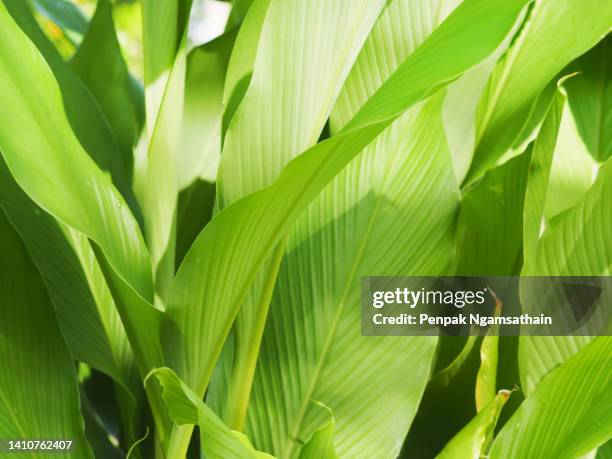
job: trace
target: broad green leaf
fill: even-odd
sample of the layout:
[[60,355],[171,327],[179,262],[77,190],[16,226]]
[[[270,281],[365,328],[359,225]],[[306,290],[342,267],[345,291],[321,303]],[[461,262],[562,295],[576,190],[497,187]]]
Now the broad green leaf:
[[602,162],[612,156],[612,37],[608,34],[599,44],[588,53],[581,57],[572,65],[572,69],[581,72],[578,76],[566,83],[569,102],[580,133],[589,151],[596,160]]
[[[312,2],[292,1],[270,3],[262,30],[250,85],[226,132],[217,186],[219,207],[223,207],[245,195],[269,185],[290,160],[317,142],[340,89],[362,45],[384,5],[384,1],[344,0],[332,3],[322,0]],[[276,250],[274,261],[262,269],[236,320],[235,376],[231,380],[228,414],[225,418],[230,426],[239,430],[243,427],[250,385],[269,303],[283,249],[283,243]],[[326,44],[328,51],[323,53],[309,44],[313,36]],[[282,37],[283,47],[278,46],[278,37]]]
[[[18,183],[38,205],[62,222],[82,232],[95,242],[94,248],[118,308],[141,373],[145,374],[152,366],[159,366],[162,362],[158,328],[161,315],[149,303],[153,298],[153,292],[149,257],[137,224],[121,196],[112,185],[109,177],[99,169],[87,155],[72,132],[65,115],[59,88],[50,70],[40,54],[12,20],[3,4],[0,8],[1,38],[0,66],[3,67],[0,98],[3,106],[11,108],[2,112],[0,146],[8,167]],[[159,428],[163,416],[153,394],[151,403]]]
[[511,275],[517,273],[521,260],[523,207],[527,175],[531,157],[531,146],[524,153],[495,168],[490,169],[481,180],[465,190],[461,203],[457,226],[457,255],[455,272],[459,275]]
[[[219,398],[221,394],[211,394],[215,391],[225,393],[226,398],[225,403],[219,408],[219,413],[231,428],[242,431],[245,425],[246,412],[248,407],[256,367],[271,300],[286,245],[286,241],[281,241],[255,279],[247,297],[243,303],[234,324],[232,341],[226,344],[231,348],[231,352],[226,352],[226,360],[218,362],[218,376],[228,374],[228,379],[220,379],[216,382],[216,386],[211,383],[209,393],[213,397]],[[222,367],[231,367],[231,373],[227,370]]]
[[191,0],[145,0],[143,4],[143,28],[145,76],[145,96],[147,119],[148,146],[145,161],[136,170],[144,176],[140,180],[144,187],[141,198],[143,205],[147,242],[150,251],[155,283],[155,303],[163,309],[175,271],[176,207],[178,189],[181,126],[183,110],[187,45],[187,30]]
[[174,264],[176,231],[176,204],[178,192],[178,161],[184,94],[184,86],[186,58],[186,35],[185,33],[173,65],[169,71],[169,75],[149,142],[144,179],[144,194],[142,198],[147,244],[151,253],[151,263],[154,275],[156,295],[155,304],[163,308],[175,270]]
[[486,86],[488,78],[494,68],[500,53],[505,48],[503,43],[501,48],[477,66],[466,73],[455,82],[448,86],[443,115],[448,141],[455,166],[455,173],[458,183],[462,183],[466,176],[472,159],[475,145],[476,115],[478,100]]
[[[457,3],[453,1],[434,2],[433,4],[416,2],[396,1],[391,3],[382,15],[353,67],[332,115],[332,124],[336,124],[339,129],[345,120],[340,118],[352,115],[400,64],[422,42]],[[247,324],[241,328],[242,318],[250,308],[248,301],[238,318],[238,332],[242,329],[249,331],[256,328]],[[345,175],[358,174],[362,168],[368,167],[357,161]],[[415,26],[407,30],[399,19],[413,17]],[[253,348],[248,336],[240,336],[236,339],[247,342],[247,349]],[[366,65],[374,60],[385,64],[370,68]],[[375,147],[380,150],[384,150],[384,143]],[[396,129],[406,129],[406,122]],[[324,213],[325,211],[314,210],[312,214]],[[320,288],[310,286],[302,288]]]
[[564,75],[567,77],[572,74],[566,70],[567,67],[548,82],[535,98],[531,109],[529,115],[525,121],[521,132],[515,140],[510,151],[506,152],[502,158],[512,154],[512,150],[519,150],[523,148],[529,143],[535,139],[552,102],[553,98],[557,94],[559,81]]
[[339,95],[330,118],[330,129],[333,134],[340,131],[361,107],[399,66],[431,33],[461,0],[419,0],[415,1],[393,0],[387,5],[365,43]]
[[[74,365],[57,326],[53,308],[39,274],[28,256],[23,244],[5,216],[0,211],[0,307],[0,426],[0,436],[5,439],[71,439],[75,442],[73,452],[53,454],[53,457],[71,457],[94,458],[84,434]],[[32,453],[29,457],[40,457]]]
[[43,278],[56,311],[59,326],[73,358],[84,362],[106,373],[122,384],[129,390],[140,387],[136,383],[133,370],[133,358],[124,330],[105,282],[86,238],[68,229],[39,207],[21,190],[8,171],[4,159],[0,157],[0,205],[24,242],[30,256]]
[[[385,1],[343,0],[332,3],[322,0],[306,2],[292,0],[284,2],[272,2],[268,10],[260,37],[250,85],[225,134],[218,181],[218,199],[221,208],[248,194],[271,184],[289,161],[317,141],[341,87],[366,37],[384,5]],[[321,52],[312,42],[313,36],[326,45],[327,52]],[[281,47],[278,41],[283,36]]]
[[233,30],[212,41],[191,50],[187,56],[185,90],[180,146],[181,151],[178,166],[178,186],[181,191],[198,179],[215,183],[221,150],[221,132],[223,113],[223,90],[228,61],[237,32]]
[[[536,246],[532,243],[533,253],[525,253],[525,258],[528,262],[523,269],[524,275],[609,275],[612,264],[612,247],[604,235],[612,225],[612,220],[608,211],[612,183],[611,164],[608,160],[600,169],[594,184],[583,196],[577,204],[548,221],[544,230],[540,235],[540,224],[537,212],[534,217],[537,221],[532,222],[532,232],[538,231],[539,239]],[[531,392],[537,382],[549,371],[575,353],[591,339],[587,336],[575,336],[571,337],[522,337],[520,341],[519,356],[522,386],[527,393]],[[540,199],[540,204],[534,203],[530,200],[527,204],[526,212],[533,206],[541,206],[541,200],[546,199],[542,192],[534,189],[532,197]],[[534,186],[544,187],[547,183],[534,181]],[[550,151],[543,150],[543,154],[550,156]],[[563,141],[563,131],[559,140]],[[565,111],[564,120],[569,112]],[[540,169],[540,174],[546,173]],[[551,164],[549,159],[545,163]]]
[[164,328],[165,353],[188,385],[203,395],[224,340],[253,280],[264,261],[288,232],[292,224],[302,211],[352,158],[410,106],[480,61],[496,48],[509,30],[526,0],[506,0],[495,4],[482,0],[467,0],[410,56],[364,106],[348,128],[337,135],[313,147],[289,163],[271,186],[239,200],[219,213],[201,233],[179,269],[174,283],[167,313],[168,321]]
[[[320,416],[310,403],[311,398],[331,408],[336,420],[335,449],[340,457],[369,456],[396,457],[415,413],[430,372],[436,339],[424,337],[361,337],[360,278],[365,275],[440,274],[449,267],[453,244],[453,223],[458,197],[450,156],[446,145],[441,117],[442,96],[438,95],[399,119],[332,181],[299,220],[288,242],[287,251],[280,269],[261,350],[248,413],[247,432],[259,446],[284,458],[297,457],[301,446],[320,422]],[[266,409],[270,406],[278,407],[271,412]]]
[[173,420],[179,424],[197,424],[200,428],[200,438],[201,448],[206,457],[212,459],[240,458],[249,459],[259,459],[272,458],[269,455],[256,451],[245,436],[237,432],[231,431],[207,405],[185,384],[179,378],[170,368],[163,367],[152,370],[145,380],[145,384],[151,377],[157,377],[163,388],[162,395]]
[[68,121],[78,140],[85,150],[100,168],[110,173],[113,183],[121,193],[137,218],[139,218],[139,209],[130,186],[130,177],[124,165],[114,134],[102,110],[88,89],[71,68],[62,59],[54,47],[45,36],[35,20],[26,2],[19,0],[2,0],[14,20],[38,49],[53,72],[61,91],[62,99]]
[[612,410],[612,369],[609,364],[612,358],[612,337],[598,337],[572,357],[545,377],[505,425],[495,440],[490,453],[491,458],[523,457],[536,458],[543,457],[574,458],[586,453],[607,441],[612,431],[612,418],[609,414]]
[[[431,79],[427,90],[423,93],[419,84],[411,88],[410,94],[430,95],[456,79],[466,70],[472,67],[494,51],[509,32],[520,11],[529,2],[499,2],[494,5],[489,3],[490,11],[478,2],[467,2],[462,3],[428,39],[412,54],[410,59],[399,67],[393,75],[394,79],[410,78],[419,81],[430,74],[440,75],[445,72],[448,78],[433,85]],[[349,131],[367,122],[373,124],[380,122],[389,121],[389,109],[397,103],[396,98],[401,96],[400,87],[385,92],[384,97],[380,90],[376,92],[378,96],[370,98],[343,128],[343,132]],[[449,52],[442,44],[443,40],[458,40],[452,43],[453,49],[463,48],[463,52],[454,54],[450,60],[434,58]],[[483,21],[483,13],[489,13],[489,22]],[[477,34],[481,40],[475,39]],[[471,33],[466,32],[467,27]],[[493,36],[495,40],[489,41]]]
[[522,337],[519,341],[519,365],[522,389],[527,395],[531,394],[540,380],[550,371],[576,353],[583,347],[590,342],[592,338],[587,336],[535,336],[531,337]]
[[[513,143],[522,130],[537,95],[554,76],[571,61],[595,45],[609,30],[612,23],[612,3],[605,0],[571,0],[560,2],[553,0],[542,0],[535,2],[518,36],[509,50],[498,64],[489,82],[488,88],[480,104],[477,143],[474,159],[467,178],[467,182],[477,179],[483,172],[497,161]],[[584,11],[598,11],[589,21],[584,21]]]
[[[598,172],[598,164],[593,160],[579,134],[573,114],[566,102],[564,108],[561,123],[553,157],[546,196],[545,217],[547,221],[578,203],[592,185]],[[565,85],[569,84],[570,80]]]
[[455,168],[455,173],[458,183],[462,183],[468,171],[473,156],[476,139],[476,113],[479,99],[485,89],[489,78],[499,58],[508,48],[516,31],[520,27],[525,15],[521,13],[515,23],[512,30],[494,53],[482,62],[464,74],[455,82],[448,86],[443,113],[443,117],[450,150]]
[[191,0],[144,0],[142,7],[144,65],[144,82],[146,94],[146,114],[148,133],[150,138],[157,122],[157,118],[167,86],[170,71],[175,61],[176,56],[181,44],[188,21],[191,4]]
[[[282,457],[295,457],[321,419],[310,399],[318,400],[331,408],[337,421],[334,445],[340,456],[374,453],[380,457],[397,454],[427,378],[432,358],[433,340],[364,339],[358,334],[359,300],[359,277],[364,274],[399,274],[409,272],[439,272],[444,269],[452,249],[451,229],[457,196],[440,117],[440,97],[420,110],[404,115],[343,170],[313,203],[298,222],[290,238],[278,279],[258,366],[248,418],[247,430],[258,444]],[[358,58],[346,85],[361,87],[363,81],[375,81],[362,100],[356,100],[349,94],[336,103],[350,116],[418,46],[442,20],[439,4],[420,8],[409,2],[394,2],[380,17]],[[436,202],[439,209],[426,222],[435,228],[426,236],[412,224],[423,211],[415,202]],[[385,49],[400,49],[398,56],[390,53],[388,67],[374,67],[369,72],[358,65]],[[409,17],[417,11],[426,18],[418,31],[406,34],[394,18]],[[383,367],[393,369],[394,376],[365,391],[365,381],[380,374]],[[425,185],[416,176],[398,171],[426,170],[430,179],[441,184],[436,191]],[[399,388],[409,372],[413,375],[413,394],[403,397]],[[421,358],[409,365],[402,358],[416,346],[423,350]],[[392,405],[383,422],[371,405]],[[433,246],[426,256],[419,248],[429,235]],[[398,253],[414,253],[411,260],[391,255],[391,247]],[[342,393],[343,382],[351,378],[355,388]],[[268,420],[264,414],[267,405],[279,407]],[[289,343],[283,353],[277,352],[279,342]],[[265,381],[274,381],[277,390],[268,390]],[[431,152],[430,157],[420,157],[423,148]],[[304,317],[300,326],[297,317]],[[336,263],[344,257],[346,262]]]
[[532,257],[536,256],[538,243],[545,211],[549,178],[563,111],[565,103],[565,97],[559,90],[550,105],[545,119],[534,144],[525,195],[525,200],[523,220],[523,257],[525,265],[529,267]]
[[233,106],[237,105],[243,96],[251,76],[256,57],[259,42],[264,22],[271,0],[253,0],[252,6],[248,11],[238,31],[235,43],[228,64],[227,74],[224,86],[223,97],[223,103],[227,106],[231,99],[235,99]]
[[[99,169],[82,148],[70,127],[63,109],[60,91],[51,71],[41,55],[11,18],[4,5],[0,5],[0,106],[6,108],[0,112],[0,150],[14,179],[36,204],[62,222],[89,237],[118,309],[141,374],[162,362],[159,334],[160,312],[151,306],[153,292],[149,256],[137,223],[119,192],[114,187],[109,176]],[[154,404],[153,409],[160,425],[160,415]]]
[[98,102],[105,114],[113,131],[118,144],[126,173],[131,177],[132,171],[133,156],[132,149],[140,133],[143,120],[139,118],[141,111],[137,105],[143,101],[135,99],[134,83],[123,60],[112,17],[112,5],[110,0],[99,0],[88,30],[70,63],[75,72],[87,86]]
[[511,393],[504,390],[497,393],[491,401],[479,411],[478,415],[471,420],[445,447],[440,454],[436,455],[436,459],[451,459],[460,457],[467,459],[479,459],[483,457],[487,457],[486,451],[493,437],[493,432],[502,409]]

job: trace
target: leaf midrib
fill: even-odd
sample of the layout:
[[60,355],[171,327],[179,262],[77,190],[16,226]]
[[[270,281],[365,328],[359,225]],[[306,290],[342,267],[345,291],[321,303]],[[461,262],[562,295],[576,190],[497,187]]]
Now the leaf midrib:
[[319,378],[327,359],[326,358],[331,348],[336,331],[340,322],[343,310],[346,305],[352,281],[363,258],[368,241],[377,220],[376,217],[379,211],[382,200],[377,196],[375,206],[370,216],[367,229],[354,262],[347,280],[346,285],[340,300],[324,345],[318,360],[316,368],[304,397],[302,399],[298,416],[291,434],[286,455],[280,457],[285,457],[290,458],[296,445],[309,402],[315,390]]

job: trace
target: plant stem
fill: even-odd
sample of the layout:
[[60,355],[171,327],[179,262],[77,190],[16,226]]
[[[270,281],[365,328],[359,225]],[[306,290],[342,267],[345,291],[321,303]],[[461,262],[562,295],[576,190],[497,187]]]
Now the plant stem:
[[185,459],[189,446],[194,425],[189,424],[181,425],[175,424],[170,435],[166,457],[166,459]]
[[155,434],[163,448],[167,444],[168,436],[168,429],[170,425],[170,420],[167,415],[161,398],[159,389],[151,384],[145,388],[155,427]]
[[286,239],[278,244],[264,268],[264,276],[258,301],[253,305],[256,309],[252,320],[248,324],[244,333],[237,333],[236,354],[231,380],[229,382],[228,398],[226,402],[225,417],[226,423],[232,430],[243,431],[255,371],[261,343],[269,310],[270,303],[279,269],[285,251]]
[[[228,399],[225,412],[227,425],[232,429],[240,431],[243,429],[258,355],[269,307],[270,301],[285,248],[286,239],[276,247],[271,259],[265,264],[266,273],[265,280],[257,306],[255,322],[249,331],[247,340],[238,344],[236,365],[234,366]],[[194,425],[175,425],[170,435],[166,459],[184,459],[186,456]]]

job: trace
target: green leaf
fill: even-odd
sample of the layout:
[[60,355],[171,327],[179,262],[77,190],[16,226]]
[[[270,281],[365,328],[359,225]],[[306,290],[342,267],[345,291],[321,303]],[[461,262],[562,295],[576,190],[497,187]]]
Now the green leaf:
[[499,58],[507,49],[516,30],[522,22],[525,14],[521,13],[515,23],[512,30],[492,55],[460,77],[457,81],[449,85],[443,113],[443,117],[450,150],[453,160],[457,182],[462,183],[468,171],[473,156],[476,139],[476,113],[479,100],[487,85],[488,80]]
[[191,50],[187,57],[185,92],[181,132],[180,155],[178,166],[178,185],[181,191],[198,179],[215,183],[221,151],[221,132],[223,112],[223,89],[228,62],[237,32],[233,30],[212,41]]
[[[465,182],[473,181],[498,160],[513,143],[522,130],[537,95],[554,76],[571,61],[595,45],[609,30],[612,19],[612,3],[604,0],[569,0],[560,3],[554,0],[543,0],[535,3],[516,40],[498,65],[492,76],[486,93],[481,101],[477,134],[477,145],[472,166]],[[585,10],[598,12],[588,21],[583,21]]]
[[400,65],[431,33],[460,2],[460,0],[420,0],[414,1],[394,0],[389,2],[368,37],[339,95],[330,118],[330,129],[333,134],[341,130],[362,106]]
[[[396,457],[416,410],[431,369],[436,339],[423,337],[361,337],[360,278],[365,275],[441,274],[449,267],[453,244],[453,223],[458,199],[449,152],[446,146],[441,116],[442,96],[438,95],[399,119],[340,173],[313,203],[298,222],[288,241],[287,252],[281,266],[264,336],[248,414],[247,431],[257,445],[282,457],[297,457],[301,446],[320,420],[310,403],[313,398],[332,409],[337,425],[333,445],[340,457],[369,456]],[[435,212],[428,203],[436,202]],[[268,406],[278,407],[270,413]]]
[[145,382],[154,376],[158,379],[164,389],[162,395],[170,412],[172,419],[179,424],[197,424],[200,428],[201,448],[206,457],[212,459],[239,458],[250,459],[248,458],[259,459],[272,458],[269,455],[256,451],[244,435],[230,430],[208,406],[185,384],[179,378],[170,368],[163,367],[152,370],[146,378]]
[[133,81],[121,54],[121,49],[117,38],[112,15],[112,5],[109,0],[100,0],[87,32],[70,63],[75,72],[87,86],[98,102],[108,120],[118,144],[126,173],[131,178],[133,165],[133,156],[132,149],[138,138],[142,125],[142,120],[138,117],[141,111],[136,105],[143,101],[134,99]]
[[553,369],[573,355],[577,353],[583,347],[590,342],[592,338],[588,336],[531,336],[527,337],[522,337],[519,341],[519,365],[521,384],[522,389],[527,395],[531,394],[540,380]]
[[177,226],[176,259],[175,263],[178,267],[196,238],[212,217],[214,207],[215,193],[215,184],[198,179],[190,185],[190,186],[179,193],[177,205]]
[[226,26],[226,30],[228,30],[239,24],[247,14],[254,0],[234,0],[232,3],[232,8]]
[[146,156],[136,169],[137,176],[136,181],[142,184],[142,200],[147,242],[151,255],[151,261],[155,282],[155,303],[163,309],[175,271],[176,217],[176,203],[179,190],[178,183],[181,126],[183,110],[187,48],[187,30],[191,0],[145,0],[143,4],[144,73],[148,144]]
[[191,0],[143,0],[142,7],[144,66],[144,82],[146,94],[146,115],[149,138],[157,122],[157,118],[166,89],[170,70],[174,64],[176,56],[181,44],[188,21],[191,4]]
[[459,457],[467,459],[469,458],[476,459],[487,457],[486,452],[488,446],[493,436],[493,432],[502,409],[511,393],[504,390],[497,393],[491,401],[479,411],[478,415],[471,420],[445,447],[440,454],[436,455],[436,459],[450,459]]
[[565,97],[559,90],[550,105],[546,117],[535,141],[529,172],[527,187],[525,194],[525,201],[523,223],[523,245],[524,272],[528,272],[532,257],[536,255],[547,198],[548,183],[563,111],[565,103]]
[[177,175],[183,105],[186,56],[186,35],[185,33],[174,63],[169,71],[169,75],[150,136],[147,159],[144,168],[144,187],[142,199],[147,244],[151,253],[151,262],[154,274],[157,305],[163,308],[175,272],[176,206],[178,192]]
[[2,0],[5,6],[15,21],[40,52],[53,73],[61,91],[62,100],[70,126],[84,149],[101,169],[110,173],[113,183],[121,193],[138,220],[140,211],[130,185],[131,181],[128,171],[124,167],[124,163],[114,134],[101,108],[86,86],[79,78],[69,65],[64,62],[53,45],[46,37],[36,22],[26,2],[19,0]]
[[[365,83],[370,84],[369,91],[364,98],[371,96],[382,83],[431,32],[443,17],[443,4],[437,4],[429,6],[413,5],[409,2],[399,1],[391,3],[381,16],[367,40],[350,74],[342,92],[343,96],[336,102],[336,107],[332,113],[332,121],[339,106],[349,106],[356,105],[352,114],[365,100],[353,101],[352,94],[347,92],[346,87],[362,87]],[[376,168],[376,156],[385,158],[381,164],[392,170],[394,166],[400,168],[401,158],[392,156],[394,152],[402,148],[398,133],[408,130],[411,125],[411,119],[406,119],[394,128],[394,134],[387,135],[385,139],[360,155],[360,160],[354,162],[349,166],[347,171],[342,173],[342,178],[338,177],[338,182],[330,186],[329,191],[324,193],[327,197],[316,201],[308,215],[298,225],[302,230],[299,238],[304,240],[304,247],[309,246],[307,231],[314,233],[312,245],[316,247],[320,246],[318,233],[322,222],[329,223],[329,228],[324,228],[330,236],[342,234],[351,228],[350,224],[339,217],[342,212],[352,215],[355,213],[364,214],[363,227],[357,234],[347,234],[346,239],[354,241],[355,251],[359,242],[366,246],[369,242],[367,228],[367,218],[368,212],[375,208],[376,199],[372,199],[362,203],[358,202],[362,197],[361,193],[355,193],[357,186],[354,182],[354,178],[363,175],[359,172],[368,168]],[[340,296],[349,286],[353,281],[357,274],[350,272],[353,254],[337,253],[335,259],[344,261],[338,264],[342,266],[337,275],[331,273],[329,277],[338,279],[336,285],[328,284],[316,276],[301,276],[301,278],[290,278],[291,268],[281,271],[281,276],[278,282],[280,288],[280,284],[295,284],[296,293],[289,293],[294,298],[298,297],[301,291],[321,290],[321,298],[329,297],[330,301],[327,305],[319,299],[313,300],[321,303],[317,304],[305,304],[301,307],[313,307],[324,310],[325,306],[329,308],[329,314],[333,314],[333,303],[337,308],[337,314],[353,305],[344,306]],[[286,259],[285,264],[290,260],[300,259],[308,260],[308,264],[330,267],[329,263],[324,254],[317,251],[311,254],[304,250],[296,250],[296,254]],[[422,27],[415,31],[406,32],[397,21],[397,17],[408,17],[420,11],[425,19]],[[379,66],[369,69],[369,73],[363,69],[363,62],[368,62],[374,55],[381,56],[384,50],[392,50],[387,58],[388,65],[384,67]],[[343,203],[333,215],[330,208],[320,204],[329,202],[330,196],[341,191],[344,195]],[[361,186],[365,192],[369,186],[374,186],[377,192],[384,194],[385,190],[380,181],[375,181],[375,185],[371,185],[362,177]],[[296,359],[301,361],[304,357],[299,348],[291,348],[286,358],[290,360]],[[248,302],[242,309],[237,321],[238,332],[243,329],[248,330],[254,327],[241,326],[242,318],[248,311]],[[320,347],[325,339],[332,343],[336,327],[331,327],[326,332],[330,334],[327,338],[323,334],[316,345]],[[281,437],[276,441],[283,441],[282,435],[288,435],[282,431],[287,428],[282,426],[283,422],[279,420],[274,421],[274,429],[279,430]],[[296,400],[292,403],[297,406],[302,405],[303,409],[310,411],[310,406],[307,400]],[[291,307],[297,309],[291,314],[300,314],[300,301],[291,301]],[[354,261],[355,271],[360,264],[359,255]],[[313,388],[319,384],[316,377],[312,381]],[[244,336],[238,333],[237,342],[244,340]],[[262,378],[268,378],[279,377],[273,373]],[[392,27],[392,33],[386,33],[391,23]],[[307,221],[312,222],[312,228],[306,229],[308,225]],[[391,193],[396,198],[400,192],[396,191]],[[283,360],[280,364],[284,367],[289,364]],[[394,199],[385,195],[381,200]],[[411,144],[403,147],[408,148],[417,148]],[[288,285],[283,285],[283,289],[289,291]],[[342,413],[343,417],[350,418],[348,414]],[[276,371],[288,371],[281,367]],[[357,212],[353,207],[363,209]],[[236,397],[230,394],[230,401]],[[329,256],[333,256],[333,251],[329,251]],[[389,178],[390,188],[393,181]],[[295,272],[303,271],[300,267]],[[280,302],[277,295],[275,302]],[[247,341],[247,346],[250,350],[253,346],[249,346]],[[404,426],[400,422],[399,429]],[[345,435],[349,428],[345,427]],[[369,83],[375,81],[374,86]],[[332,287],[334,291],[327,291]],[[270,402],[276,404],[278,400]],[[261,431],[262,427],[260,431],[260,436],[264,435]],[[307,379],[311,376],[306,373]],[[301,428],[296,426],[296,431]],[[342,190],[346,185],[346,191]],[[288,413],[282,416],[290,416]],[[261,386],[266,383],[260,382]],[[347,283],[344,287],[343,282]]]
[[313,434],[311,438],[306,443],[302,449],[299,458],[302,459],[337,459],[338,457],[334,450],[333,443],[333,438],[335,427],[335,421],[333,414],[329,408],[322,404],[317,402],[312,402],[319,410],[323,410],[327,416],[327,418],[318,429]]
[[[220,212],[200,234],[180,267],[174,282],[162,332],[166,357],[190,387],[203,396],[232,323],[261,266],[287,234],[296,218],[344,166],[409,107],[477,63],[498,46],[524,4],[523,0],[508,1],[494,7],[482,0],[469,0],[463,4],[396,71],[369,101],[373,110],[362,108],[355,121],[341,133],[317,145],[290,162],[271,186],[237,201]],[[466,54],[455,52],[464,48],[472,50]]]
[[[163,364],[159,335],[161,312],[153,307],[153,287],[150,258],[138,225],[122,197],[113,186],[108,175],[101,171],[85,152],[72,132],[64,113],[60,91],[51,71],[34,46],[12,20],[3,4],[0,8],[0,101],[2,106],[10,108],[0,113],[0,149],[10,171],[18,183],[34,202],[61,222],[81,232],[94,242],[92,246],[109,287],[125,328],[140,374],[144,375],[152,368]],[[154,388],[149,388],[149,400],[157,428],[156,433],[163,445],[168,427],[165,423],[163,409]]]
[[561,459],[578,457],[607,441],[612,430],[612,419],[609,414],[612,410],[612,370],[609,363],[612,358],[612,339],[608,337],[598,337],[543,379],[506,424],[495,440],[490,453],[491,459],[511,457],[553,457]]
[[[110,375],[131,391],[138,390],[133,365],[133,358],[124,330],[105,282],[86,238],[57,223],[55,219],[30,200],[14,181],[2,159],[3,179],[2,205],[24,240],[33,259],[45,280],[58,315],[60,327],[73,357],[88,363]],[[101,9],[92,24],[94,36],[84,41],[97,39],[100,32],[106,38],[105,31],[99,29],[104,26],[113,26],[103,22],[110,19],[110,10]],[[65,75],[71,75],[70,70],[61,63],[56,63],[57,68],[62,68]],[[64,78],[74,84],[66,88],[80,87],[76,79]],[[36,28],[31,24],[30,35],[35,35]],[[29,17],[26,10],[22,16],[24,21]],[[47,51],[47,56],[53,56],[53,51]],[[86,44],[84,49],[89,49],[92,44]],[[39,38],[38,43],[45,44],[43,40]],[[96,42],[96,52],[100,48]]]
[[[218,179],[218,200],[221,208],[248,194],[271,184],[290,160],[317,142],[343,82],[353,63],[357,54],[384,5],[385,1],[343,0],[331,4],[324,0],[306,2],[275,2],[270,5],[262,28],[250,85],[226,132]],[[329,52],[320,53],[311,44],[313,35],[328,46]],[[284,37],[279,47],[279,37]]]
[[579,132],[589,151],[597,161],[602,162],[612,156],[612,36],[608,35],[599,44],[588,53],[581,57],[572,65],[571,69],[581,72],[578,76],[566,83],[569,103],[577,123]]
[[73,358],[84,362],[108,374],[130,391],[140,387],[135,381],[133,356],[115,306],[87,239],[57,222],[54,218],[39,207],[21,190],[8,171],[4,159],[0,157],[0,205],[22,239],[32,260],[43,277],[58,318],[58,323]]
[[[604,235],[612,229],[612,220],[608,211],[612,182],[612,164],[608,160],[599,170],[596,181],[576,205],[548,221],[537,243],[537,251],[524,254],[528,262],[523,269],[524,275],[609,275],[612,257],[612,247]],[[532,391],[536,382],[556,365],[561,363],[574,354],[591,339],[587,336],[557,337],[521,337],[519,352],[522,385],[527,392]],[[541,191],[533,190],[532,198],[545,199]],[[534,232],[537,225],[539,234],[540,222],[532,223]],[[545,187],[545,181],[537,185]],[[528,206],[539,205],[529,202]],[[549,157],[550,152],[543,151]],[[539,183],[534,181],[534,187]]]
[[[250,79],[255,61],[259,42],[264,22],[271,0],[253,0],[253,4],[249,9],[238,31],[235,43],[228,64],[227,74],[224,87],[223,96],[223,103],[227,105],[230,99],[238,99],[234,105],[240,101],[246,90],[246,85],[242,84],[246,79]],[[235,92],[239,93],[234,96]]]
[[[0,150],[15,180],[36,204],[62,222],[89,237],[118,309],[141,374],[162,362],[159,334],[160,312],[152,307],[153,292],[149,256],[137,223],[119,192],[114,187],[109,176],[99,169],[82,148],[71,129],[63,109],[60,91],[51,71],[35,47],[10,17],[4,5],[0,5],[0,105],[7,108],[0,113]],[[154,415],[160,414],[153,405]]]
[[[317,142],[341,87],[364,41],[384,5],[384,1],[341,1],[331,4],[324,0],[310,2],[275,2],[270,5],[261,34],[250,85],[226,132],[218,180],[218,206],[223,207],[245,195],[269,185],[290,160]],[[262,269],[236,320],[236,363],[230,389],[229,408],[225,418],[230,426],[239,430],[243,427],[248,396],[269,303],[284,245],[280,244],[273,261]],[[326,43],[330,52],[320,53],[309,47],[313,36]],[[278,46],[278,37],[282,37],[283,47]]]
[[[2,364],[0,375],[0,437],[7,439],[71,439],[75,442],[73,452],[59,453],[53,457],[73,457],[94,458],[84,434],[83,421],[81,417],[75,369],[67,348],[57,327],[55,316],[43,283],[35,267],[30,260],[20,239],[2,212],[0,212],[0,296],[3,302],[0,311],[0,360]],[[33,452],[29,457],[38,457]]]
[[[203,394],[221,349],[222,344],[259,268],[286,234],[297,217],[343,167],[409,107],[480,61],[496,48],[509,30],[526,0],[507,0],[495,5],[483,0],[467,0],[409,57],[364,106],[350,124],[342,132],[310,149],[289,163],[271,186],[239,200],[219,213],[200,234],[178,271],[167,311],[168,322],[165,327],[164,347],[173,365],[189,386],[199,394]],[[468,53],[458,53],[458,49],[470,49]]]
[[547,221],[578,203],[593,184],[598,170],[598,164],[593,160],[579,134],[574,117],[567,103],[563,110],[559,132],[553,156],[546,197],[545,212],[545,220]]
[[598,448],[596,456],[596,459],[611,459],[612,457],[612,441],[610,440],[609,440],[602,446]]
[[217,374],[226,378],[218,378],[216,385],[210,384],[208,395],[213,399],[225,396],[225,401],[218,411],[231,428],[244,431],[245,419],[262,339],[270,305],[279,269],[284,253],[286,244],[283,240],[277,246],[274,252],[256,278],[236,318],[233,329],[232,342],[226,343],[232,350],[226,352],[224,361],[219,361]]
[[450,364],[432,376],[423,395],[416,417],[404,442],[400,458],[422,457],[433,457],[477,415],[474,402],[474,389],[478,370],[480,363],[479,352],[481,339],[476,336],[469,336],[465,342],[460,352]]
[[481,180],[464,191],[457,226],[457,255],[455,272],[459,275],[511,275],[516,273],[521,262],[523,206],[528,170],[531,158],[531,147],[524,153],[495,168],[490,169]]

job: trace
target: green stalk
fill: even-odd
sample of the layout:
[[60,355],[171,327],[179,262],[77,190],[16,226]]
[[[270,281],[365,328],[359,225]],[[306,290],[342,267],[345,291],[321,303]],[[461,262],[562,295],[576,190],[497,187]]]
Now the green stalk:
[[236,355],[231,377],[225,411],[225,422],[232,430],[243,431],[255,371],[270,304],[279,269],[285,250],[286,238],[276,248],[265,268],[266,272],[265,279],[255,313],[255,320],[247,332],[246,340],[240,343],[240,336],[237,337]]
[[171,432],[166,457],[166,459],[185,459],[191,438],[194,425],[189,424],[181,425],[175,424]]
[[[236,361],[230,383],[229,397],[226,404],[225,421],[231,429],[240,431],[243,429],[257,360],[269,308],[270,302],[281,261],[283,257],[286,243],[285,239],[276,248],[271,258],[266,265],[266,277],[257,306],[255,323],[244,343],[238,343]],[[179,425],[175,424],[170,435],[167,453],[167,459],[185,459],[194,426],[190,425]]]
[[152,415],[155,427],[155,434],[159,441],[160,445],[162,445],[162,450],[167,443],[169,433],[168,428],[170,424],[164,404],[158,387],[153,387],[148,385],[145,389]]

